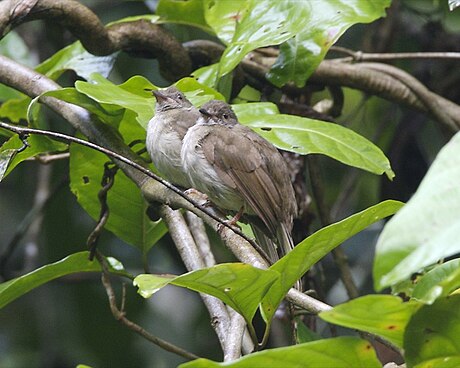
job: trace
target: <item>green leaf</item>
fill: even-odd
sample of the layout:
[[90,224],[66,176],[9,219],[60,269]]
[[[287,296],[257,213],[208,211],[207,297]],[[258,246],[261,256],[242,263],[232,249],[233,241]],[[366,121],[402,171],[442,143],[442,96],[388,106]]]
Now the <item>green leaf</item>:
[[219,66],[219,76],[223,76],[233,70],[244,57],[251,51],[257,48],[272,45],[276,45],[288,40],[303,29],[304,27],[308,27],[309,17],[305,7],[295,0],[284,0],[268,1],[253,0],[248,2],[247,10],[237,14],[241,18],[236,24],[235,32],[231,41],[221,58]]
[[297,7],[302,7],[308,19],[308,26],[304,28],[292,38],[281,45],[279,57],[267,75],[268,79],[279,88],[288,82],[292,81],[299,87],[303,87],[306,81],[324,58],[329,49],[349,27],[357,23],[368,23],[385,15],[385,8],[391,4],[391,0],[375,0],[371,1],[353,0],[337,0],[333,1],[314,1],[297,3]]
[[145,129],[149,121],[154,114],[154,99],[151,93],[144,89],[157,89],[155,86],[142,76],[134,76],[121,85],[116,85],[99,75],[92,75],[93,82],[91,83],[80,81],[76,81],[75,86],[77,91],[84,94],[95,101],[106,106],[111,106],[115,111],[121,108],[129,109],[135,113],[137,117],[137,122]]
[[246,264],[236,263],[220,264],[212,267],[191,272],[181,276],[167,275],[155,275],[145,274],[137,276],[134,280],[134,285],[139,287],[139,293],[146,298],[150,296],[168,284],[172,284],[217,297],[243,316],[249,324],[252,320],[260,302],[272,284],[279,276],[277,272],[269,270],[263,270]]
[[434,304],[421,307],[414,315],[407,326],[404,338],[404,343],[406,363],[410,367],[429,367],[429,362],[443,360],[447,360],[446,365],[432,365],[431,367],[449,367],[454,366],[452,362],[458,362],[460,358],[460,295],[454,295],[449,297],[438,299]]
[[69,87],[67,88],[63,88],[56,90],[46,92],[41,96],[51,96],[76,105],[86,109],[100,118],[100,120],[116,128],[118,128],[120,121],[123,117],[126,109],[116,105],[106,104],[101,104],[84,94],[79,92],[74,88]]
[[[41,267],[27,274],[0,284],[0,308],[2,308],[19,297],[51,280],[67,275],[82,272],[97,272],[101,270],[100,264],[96,260],[92,261],[88,261],[89,252],[83,251],[71,255],[59,261]],[[111,272],[125,276],[129,275],[122,269],[117,269],[111,268]],[[111,259],[108,259],[110,264]]]
[[412,274],[421,270],[425,267],[435,263],[440,259],[445,258],[460,252],[460,239],[458,235],[460,231],[460,188],[458,184],[460,180],[460,136],[458,132],[451,140],[439,153],[416,192],[403,209],[386,224],[377,242],[373,273],[375,287],[378,291],[383,288],[408,279]]
[[[380,149],[367,139],[351,130],[337,124],[284,114],[270,115],[254,115],[249,117],[241,116],[241,123],[249,126],[280,149],[301,154],[324,154],[345,164],[377,174],[385,173],[391,180],[394,176],[389,161]],[[243,105],[250,109],[252,104]]]
[[106,56],[96,56],[87,52],[83,47],[79,41],[78,41],[62,49],[36,67],[36,71],[45,75],[52,79],[56,79],[67,70],[73,70],[77,75],[91,82],[93,72],[104,76],[108,76],[116,59],[116,53]]
[[207,23],[204,17],[204,4],[203,0],[190,0],[186,1],[166,0],[160,0],[156,9],[156,13],[161,16],[161,22],[171,22],[198,27],[208,32],[212,32]]
[[374,350],[369,342],[353,337],[338,337],[336,338],[326,339],[292,346],[266,350],[254,353],[234,361],[219,363],[203,358],[180,365],[179,368],[216,368],[220,367],[235,368],[318,368],[382,368],[377,358]]
[[398,347],[403,349],[403,337],[406,326],[412,316],[420,304],[413,302],[409,302],[403,303],[399,297],[388,295],[369,295],[351,300],[343,304],[336,306],[330,311],[321,312],[319,316],[326,321],[332,323],[350,328],[372,333],[381,337],[389,341]]
[[[138,187],[120,170],[116,173],[114,185],[108,192],[107,201],[110,213],[105,228],[113,233],[121,239],[139,249],[146,254],[151,248],[167,231],[164,221],[152,222],[146,214],[147,205]],[[79,203],[91,217],[98,220],[100,211],[100,204],[98,198],[98,194],[101,189],[101,181],[104,169],[104,164],[110,160],[103,154],[73,143],[70,148],[70,186],[72,191],[76,196]]]
[[262,311],[263,317],[266,322],[270,321],[283,297],[294,284],[309,268],[337,246],[372,224],[380,220],[393,214],[401,208],[402,203],[397,201],[388,200],[366,209],[343,220],[323,228],[313,234],[301,242],[290,252],[269,268],[276,271],[281,274],[281,278],[277,280],[270,289],[262,303]]
[[424,303],[430,304],[434,302],[437,298],[446,296],[460,287],[460,259],[454,259],[438,266],[421,277],[414,288],[412,296],[415,299]]
[[29,158],[34,157],[40,154],[60,152],[67,150],[68,146],[64,143],[53,140],[45,136],[34,135],[30,135],[27,139],[29,146],[22,151],[16,154],[15,152],[24,145],[20,138],[16,135],[14,135],[0,147],[0,167],[1,165],[0,174],[0,181],[5,177],[20,163]]

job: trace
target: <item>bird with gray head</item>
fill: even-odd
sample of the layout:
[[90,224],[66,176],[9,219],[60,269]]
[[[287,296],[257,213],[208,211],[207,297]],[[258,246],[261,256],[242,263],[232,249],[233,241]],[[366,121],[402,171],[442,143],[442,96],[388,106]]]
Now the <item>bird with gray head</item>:
[[246,214],[257,218],[261,229],[267,233],[278,245],[279,256],[275,248],[267,250],[273,261],[293,249],[293,241],[291,235],[293,220],[297,212],[296,200],[286,164],[282,156],[274,146],[249,128],[240,124],[230,106],[224,102],[215,100],[207,103],[200,109],[201,116],[196,125],[190,128],[184,138],[181,152],[182,164],[192,186],[207,195],[214,204],[222,209]]
[[174,85],[164,90],[152,92],[156,99],[155,114],[148,124],[146,143],[146,147],[155,166],[165,179],[172,183],[181,187],[188,188],[190,185],[187,177],[182,168],[180,153],[183,139],[188,129],[195,124],[201,115],[198,110]]

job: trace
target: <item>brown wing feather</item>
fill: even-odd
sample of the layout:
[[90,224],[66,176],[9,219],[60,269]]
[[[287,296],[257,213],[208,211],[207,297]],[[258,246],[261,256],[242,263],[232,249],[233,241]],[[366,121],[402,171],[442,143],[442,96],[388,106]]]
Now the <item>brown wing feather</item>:
[[[224,126],[214,126],[214,129],[222,131],[213,135],[213,141],[209,143],[209,151],[203,147],[206,157],[214,163],[217,172],[224,182],[237,190],[253,212],[262,220],[274,238],[276,234],[279,223],[285,221],[281,207],[284,201],[282,192],[286,189],[284,184],[287,178],[287,170],[274,170],[273,165],[285,165],[277,161],[282,158],[274,147],[248,128],[240,124],[232,127]],[[278,179],[276,172],[280,172],[286,176]],[[228,134],[229,129],[234,130],[233,134]]]

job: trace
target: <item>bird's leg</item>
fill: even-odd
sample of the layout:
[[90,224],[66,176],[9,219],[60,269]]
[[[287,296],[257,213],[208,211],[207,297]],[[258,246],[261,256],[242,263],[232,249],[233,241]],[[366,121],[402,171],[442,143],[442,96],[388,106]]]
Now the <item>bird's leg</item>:
[[[238,212],[229,220],[225,221],[225,223],[231,226],[235,226],[239,228],[239,227],[237,224],[237,223],[240,219],[242,216],[244,212],[244,206],[242,206]],[[218,233],[223,229],[223,225],[221,224],[219,224],[217,229]]]

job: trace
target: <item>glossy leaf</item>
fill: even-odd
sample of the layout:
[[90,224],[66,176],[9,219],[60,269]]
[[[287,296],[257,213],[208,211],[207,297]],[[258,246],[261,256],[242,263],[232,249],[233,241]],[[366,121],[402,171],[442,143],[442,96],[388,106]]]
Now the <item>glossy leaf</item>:
[[434,302],[437,298],[446,296],[460,287],[460,259],[455,259],[435,267],[435,268],[424,275],[418,281],[413,291],[412,296],[413,298],[422,302],[430,304]]
[[23,150],[22,152],[16,153],[19,148],[23,147],[24,144],[18,136],[14,135],[0,147],[0,181],[5,177],[20,163],[29,158],[34,157],[40,154],[60,152],[65,150],[68,148],[67,144],[53,140],[45,136],[31,135],[27,138],[28,147]]
[[288,82],[292,81],[299,87],[303,87],[306,81],[324,58],[329,49],[349,27],[357,23],[369,23],[385,15],[385,10],[390,4],[392,0],[375,0],[371,1],[353,0],[337,0],[333,1],[321,1],[297,2],[297,7],[303,7],[308,18],[308,26],[303,28],[297,35],[281,45],[279,57],[267,75],[268,79],[279,88]]
[[137,116],[137,121],[142,127],[146,128],[148,122],[154,114],[154,99],[151,93],[144,89],[156,90],[158,88],[142,76],[134,76],[122,84],[116,85],[101,76],[96,75],[92,75],[93,81],[92,83],[77,81],[75,87],[77,91],[84,94],[95,101],[106,106],[113,106],[114,111],[123,108],[128,109],[134,112]]
[[[407,326],[404,338],[404,343],[406,363],[410,367],[429,367],[429,362],[433,362],[433,360],[447,360],[447,365],[438,365],[450,367],[453,362],[458,362],[460,358],[460,295],[454,295],[449,297],[438,299],[434,304],[421,307],[415,314]],[[431,367],[438,367],[437,364]]]
[[[394,176],[389,161],[381,150],[369,140],[349,129],[337,124],[321,121],[291,115],[279,114],[277,115],[253,115],[249,117],[241,116],[240,121],[253,129],[280,149],[301,154],[309,154],[316,153],[326,155],[345,164],[377,174],[385,173],[391,180]],[[250,109],[252,104],[248,104],[246,108]]]
[[409,302],[403,303],[399,297],[388,295],[367,295],[336,306],[330,311],[321,312],[319,316],[326,321],[338,325],[371,333],[379,336],[391,342],[399,348],[403,348],[403,337],[407,323],[420,304],[413,302]]
[[[105,228],[113,233],[121,239],[139,249],[145,254],[168,230],[162,221],[152,222],[146,214],[147,205],[138,187],[119,170],[116,175],[113,187],[109,190],[107,200],[110,213]],[[72,191],[76,196],[79,203],[92,218],[98,220],[100,211],[100,204],[98,198],[98,193],[101,188],[101,181],[104,169],[104,163],[108,162],[109,158],[98,152],[76,144],[72,144],[70,150],[70,186]]]
[[[84,252],[75,253],[59,261],[41,267],[27,274],[0,284],[0,308],[2,308],[19,297],[47,282],[66,275],[83,272],[97,272],[101,270],[100,264],[96,260],[92,261],[88,261],[89,252],[83,251]],[[127,277],[128,275],[123,268],[118,267],[110,269],[110,271]],[[112,257],[109,262],[115,261],[115,264],[121,264]]]
[[262,303],[262,309],[264,320],[269,323],[283,297],[294,284],[311,266],[317,262],[333,249],[370,225],[380,220],[393,214],[401,208],[402,204],[401,202],[389,200],[378,204],[338,222],[323,228],[311,235],[300,243],[290,252],[269,268],[276,271],[281,274],[281,278],[276,281],[270,289]]
[[377,242],[373,273],[376,290],[389,286],[407,279],[414,273],[444,258],[460,252],[460,239],[458,235],[460,231],[460,185],[460,134],[458,133],[451,140],[439,153],[416,192],[403,209],[386,224]]
[[[155,102],[151,92],[144,89],[156,90],[158,88],[141,76],[134,76],[122,84],[116,85],[101,76],[93,75],[94,82],[90,83],[79,81],[76,84],[76,90],[85,95],[97,103],[103,108],[110,113],[115,114],[119,113],[120,109],[125,109],[129,110],[136,115],[137,122],[146,130],[148,122],[154,114]],[[206,86],[201,84],[192,78],[184,78],[176,84],[178,88],[182,90],[192,103],[199,105],[204,103],[212,99],[223,99],[222,95]]]
[[288,40],[303,29],[308,26],[309,18],[307,10],[302,4],[295,0],[281,0],[269,1],[251,0],[245,13],[240,13],[241,18],[236,24],[235,32],[231,41],[221,58],[219,66],[219,75],[222,76],[232,71],[245,56],[254,49],[271,45],[276,45]]
[[216,368],[220,367],[235,368],[306,368],[379,368],[381,366],[373,348],[369,342],[353,337],[336,337],[338,338],[325,339],[292,346],[266,350],[254,353],[234,361],[219,363],[203,358],[180,365],[179,368]]
[[67,70],[73,70],[77,75],[91,82],[93,72],[104,76],[108,76],[116,59],[117,53],[106,56],[96,56],[87,52],[83,47],[79,41],[78,41],[62,49],[36,67],[36,71],[45,75],[52,79],[56,79]]
[[118,128],[121,119],[123,118],[125,110],[120,106],[108,104],[102,104],[92,99],[83,93],[78,92],[75,88],[68,87],[46,92],[41,96],[51,96],[84,108],[96,116],[102,121],[116,128]]
[[139,287],[139,293],[146,298],[150,296],[168,284],[184,287],[203,293],[209,294],[218,298],[238,312],[250,323],[257,309],[260,302],[267,291],[272,284],[279,276],[277,272],[269,270],[263,270],[246,264],[236,263],[229,264],[220,264],[212,267],[191,272],[181,276],[165,275],[154,275],[146,274],[137,276],[134,281],[134,285]]

